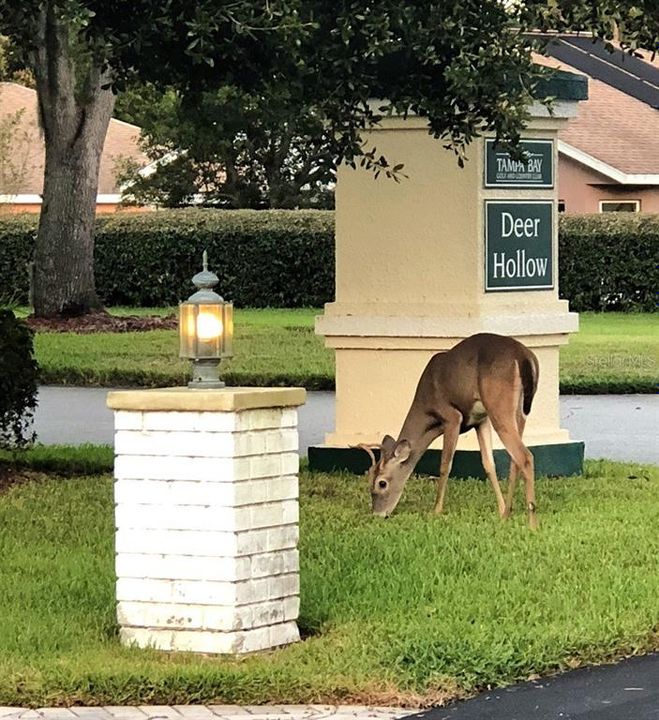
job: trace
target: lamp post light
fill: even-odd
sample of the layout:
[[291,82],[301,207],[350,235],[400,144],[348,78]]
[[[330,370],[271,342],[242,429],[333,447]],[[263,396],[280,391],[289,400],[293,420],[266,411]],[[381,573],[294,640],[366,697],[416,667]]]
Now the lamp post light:
[[203,252],[203,270],[191,279],[197,290],[188,300],[180,304],[179,313],[180,357],[192,360],[193,380],[187,385],[191,388],[206,389],[225,387],[225,383],[219,379],[219,365],[221,358],[232,357],[233,325],[233,304],[225,301],[213,289],[219,281],[218,277],[208,269],[207,252]]

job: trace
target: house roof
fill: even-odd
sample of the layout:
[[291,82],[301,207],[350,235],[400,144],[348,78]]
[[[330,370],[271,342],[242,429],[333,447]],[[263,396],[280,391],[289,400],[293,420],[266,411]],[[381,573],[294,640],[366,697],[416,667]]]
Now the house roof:
[[[0,122],[4,118],[22,111],[19,124],[13,137],[14,151],[10,159],[13,167],[19,169],[20,182],[9,183],[8,173],[2,171],[3,158],[0,158],[0,195],[32,197],[38,203],[43,190],[44,156],[44,143],[38,121],[37,102],[37,94],[35,90],[13,83],[0,83]],[[100,201],[117,202],[119,190],[115,178],[115,163],[119,157],[128,157],[143,165],[147,165],[149,161],[140,150],[139,143],[140,127],[113,118],[109,125],[101,159],[98,194]]]
[[[659,184],[659,111],[646,102],[591,76],[589,83],[589,99],[579,104],[577,117],[569,122],[559,134],[560,150],[617,182],[628,184]],[[584,72],[552,57],[536,56],[534,61],[548,66],[572,72]]]
[[649,53],[639,53],[640,57],[628,54],[618,47],[608,51],[602,41],[580,35],[562,35],[553,39],[548,43],[545,53],[562,62],[633,97],[646,103],[655,109],[659,109],[659,65],[653,63]]

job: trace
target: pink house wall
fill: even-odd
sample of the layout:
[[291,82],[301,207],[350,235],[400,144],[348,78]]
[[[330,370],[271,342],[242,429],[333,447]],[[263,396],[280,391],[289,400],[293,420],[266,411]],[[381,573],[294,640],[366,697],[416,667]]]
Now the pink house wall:
[[640,212],[659,213],[659,187],[621,185],[564,155],[560,153],[558,167],[558,183],[559,199],[565,202],[565,212],[569,214],[594,213],[600,212],[599,205],[600,200],[622,201],[627,200],[640,200]]

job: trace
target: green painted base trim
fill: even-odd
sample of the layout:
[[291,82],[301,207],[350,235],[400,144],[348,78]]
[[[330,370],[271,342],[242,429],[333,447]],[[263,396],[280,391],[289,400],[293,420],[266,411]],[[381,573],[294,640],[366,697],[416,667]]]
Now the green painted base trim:
[[[557,444],[539,445],[529,447],[534,456],[536,476],[564,476],[579,475],[583,473],[584,442],[569,442]],[[370,460],[364,450],[352,448],[317,446],[308,448],[309,468],[314,471],[326,472],[347,471],[357,474],[363,474],[369,468]],[[463,478],[470,477],[485,478],[479,450],[458,450],[455,454],[451,473],[451,477]],[[441,450],[427,450],[416,467],[416,473],[438,476],[441,454]],[[508,474],[510,459],[506,450],[493,450],[498,475],[502,477]]]

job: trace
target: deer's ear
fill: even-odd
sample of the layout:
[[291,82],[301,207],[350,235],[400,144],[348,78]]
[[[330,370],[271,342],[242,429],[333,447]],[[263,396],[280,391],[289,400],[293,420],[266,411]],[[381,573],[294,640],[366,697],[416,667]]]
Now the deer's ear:
[[411,453],[411,446],[408,440],[403,439],[398,442],[395,447],[393,453],[394,457],[400,462],[404,462],[410,457]]
[[396,443],[393,437],[389,435],[385,435],[382,441],[381,445],[382,451],[385,456],[391,456],[394,450]]

